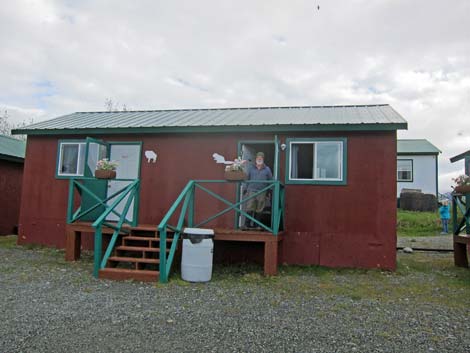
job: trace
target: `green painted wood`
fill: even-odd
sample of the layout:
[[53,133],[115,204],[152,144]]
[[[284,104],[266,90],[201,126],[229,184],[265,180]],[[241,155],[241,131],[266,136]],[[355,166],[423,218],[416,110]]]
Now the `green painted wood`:
[[[181,236],[183,229],[186,216],[188,216],[188,224],[194,224],[193,214],[196,206],[194,197],[197,188],[205,192],[229,206],[229,207],[198,224],[194,227],[198,227],[232,210],[243,215],[269,232],[277,235],[279,231],[280,220],[283,216],[284,208],[284,187],[280,182],[275,180],[269,181],[252,181],[255,182],[261,182],[271,184],[256,193],[241,201],[238,198],[236,203],[232,203],[214,192],[199,184],[202,183],[232,183],[224,180],[190,180],[168,211],[158,226],[158,230],[160,239],[160,262],[159,266],[161,283],[167,283],[177,246],[178,240]],[[274,212],[274,229],[268,227],[238,208],[243,203],[274,187],[274,193],[277,200],[274,204],[273,209],[277,211]],[[168,256],[166,256],[167,242],[167,228],[175,232]],[[183,201],[176,226],[170,225],[169,221]]]
[[453,195],[452,198],[452,216],[453,230],[453,234],[456,235],[458,234],[457,229],[457,211],[458,213],[457,206],[457,196]]
[[169,210],[160,223],[157,229],[161,229],[165,228],[166,230],[166,225],[167,225],[171,217],[176,210],[179,205],[190,190],[195,182],[192,180],[188,182],[188,183],[175,201]]
[[[102,259],[101,268],[105,268],[109,257],[111,254],[114,248],[124,222],[126,221],[125,215],[126,215],[134,198],[135,198],[136,188],[133,188],[127,200],[124,208],[120,218],[116,226],[110,242]],[[99,226],[102,227],[103,223]],[[128,223],[130,222],[125,222]]]
[[234,210],[235,212],[243,215],[269,232],[273,233],[273,230],[260,222],[250,215],[237,207],[241,204],[272,188],[272,184],[266,187],[239,202],[234,204],[217,194],[206,188],[205,188],[198,184],[196,184],[197,187],[229,206],[229,207],[223,210],[201,222],[196,225],[197,228],[228,212]]
[[71,222],[72,224],[74,215],[72,214],[73,212],[74,202],[75,180],[71,179],[69,182],[68,198],[67,213],[67,218],[66,216],[67,222],[69,225]]
[[[103,199],[93,193],[93,191],[89,189],[85,185],[78,182],[75,182],[74,186],[75,185],[78,191],[82,198],[83,198],[85,194],[88,194],[90,198],[92,198],[98,203],[94,206],[98,206],[103,205],[105,209],[108,205],[105,203],[115,197],[123,191],[125,189],[122,189],[118,191],[112,195]],[[80,219],[80,213],[75,213],[74,217],[72,221],[76,221]],[[120,216],[114,209],[111,211],[119,217]],[[82,212],[84,213],[89,210],[86,210]],[[94,205],[91,208],[93,210]]]
[[93,227],[96,227],[106,220],[107,216],[112,212],[119,216],[120,218],[121,214],[118,212],[114,211],[114,209],[118,204],[122,202],[122,201],[132,189],[136,187],[136,186],[139,182],[139,180],[137,180],[132,183],[128,185],[112,204],[106,208],[106,209],[100,216],[93,224]]
[[[174,233],[170,249],[166,263],[166,278],[168,278],[171,270],[171,266],[173,261],[174,256],[176,252],[178,241],[182,231],[178,231]],[[191,198],[191,190],[186,195],[180,214],[180,216],[177,224],[177,228],[181,230],[183,227],[185,218]],[[165,252],[164,254],[160,253],[160,257],[166,256]]]
[[100,267],[102,251],[102,232],[101,227],[99,227],[95,229],[94,242],[94,265],[93,274],[95,278],[98,278],[99,271]]
[[[87,193],[81,197],[81,206],[83,210],[88,210],[81,215],[81,219],[85,221],[92,221],[96,219],[99,215],[103,213],[105,209],[105,205],[96,204],[96,198],[92,197]],[[104,199],[106,198],[108,182],[107,180],[96,179],[94,180],[83,180],[83,186],[100,199]]]
[[160,274],[159,279],[160,283],[166,283],[168,282],[168,278],[166,268],[166,243],[167,235],[166,224],[164,228],[159,228],[159,232],[160,242],[159,246],[160,250],[160,254],[159,271]]
[[189,227],[193,227],[194,223],[195,209],[195,188],[194,183],[193,185],[190,192],[189,210],[188,213],[188,225]]

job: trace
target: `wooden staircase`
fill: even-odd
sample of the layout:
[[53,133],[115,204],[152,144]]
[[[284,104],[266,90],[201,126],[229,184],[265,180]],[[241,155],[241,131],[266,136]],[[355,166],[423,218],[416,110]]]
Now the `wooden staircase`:
[[[123,235],[121,241],[121,245],[117,245],[114,249],[113,253],[108,259],[106,268],[99,270],[99,278],[115,280],[127,280],[131,279],[139,281],[143,281],[154,282],[159,280],[160,247],[159,249],[160,240],[156,226],[150,226],[141,225],[141,226],[125,228],[129,231],[129,235]],[[167,255],[172,241],[171,232],[167,240]]]

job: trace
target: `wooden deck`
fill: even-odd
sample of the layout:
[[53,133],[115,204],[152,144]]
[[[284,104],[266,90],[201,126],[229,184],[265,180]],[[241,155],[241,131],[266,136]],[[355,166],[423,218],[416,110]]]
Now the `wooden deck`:
[[[228,229],[214,229],[214,241],[256,242],[264,244],[264,275],[276,275],[278,266],[278,253],[279,245],[283,238],[282,234],[275,236],[269,233],[261,231],[247,231]],[[75,261],[80,259],[81,249],[81,241],[82,233],[94,233],[94,229],[90,222],[77,222],[66,225],[66,244],[65,261]],[[157,237],[157,225],[145,224],[141,224],[135,227],[123,227],[123,229],[130,231],[136,231],[155,232]],[[103,234],[113,234],[114,230],[103,226],[102,231]],[[108,245],[103,240],[103,246],[106,247]]]

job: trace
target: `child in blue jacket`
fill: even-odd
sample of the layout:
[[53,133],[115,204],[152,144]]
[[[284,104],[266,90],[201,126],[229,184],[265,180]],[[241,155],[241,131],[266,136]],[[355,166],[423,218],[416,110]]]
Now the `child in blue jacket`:
[[450,212],[448,200],[444,200],[442,203],[442,205],[439,209],[440,216],[443,229],[441,233],[443,235],[448,234],[448,224],[450,217]]

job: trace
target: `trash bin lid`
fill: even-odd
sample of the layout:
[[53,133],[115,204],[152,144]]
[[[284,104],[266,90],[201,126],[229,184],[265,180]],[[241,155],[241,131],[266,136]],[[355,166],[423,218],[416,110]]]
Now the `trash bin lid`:
[[184,234],[193,235],[214,235],[214,231],[213,229],[195,228],[184,228],[183,232]]

